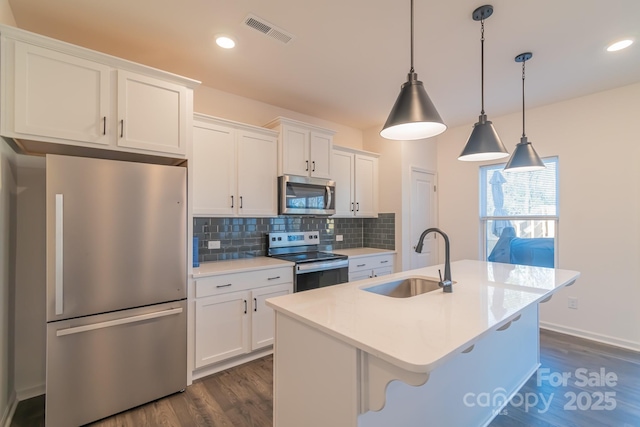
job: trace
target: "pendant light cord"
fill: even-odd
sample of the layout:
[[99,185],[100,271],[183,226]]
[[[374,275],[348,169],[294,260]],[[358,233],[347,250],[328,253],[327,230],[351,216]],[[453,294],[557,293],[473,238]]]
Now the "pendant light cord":
[[485,41],[484,34],[484,19],[481,19],[481,115],[485,115],[484,104],[484,39]]
[[410,22],[411,34],[411,39],[410,46],[411,52],[410,56],[411,60],[411,64],[410,73],[414,73],[414,4],[413,0],[411,0],[410,5],[411,5],[410,10],[411,18]]
[[526,61],[525,59],[522,63],[522,117],[523,131],[522,135],[523,139],[526,136],[525,131],[525,65]]

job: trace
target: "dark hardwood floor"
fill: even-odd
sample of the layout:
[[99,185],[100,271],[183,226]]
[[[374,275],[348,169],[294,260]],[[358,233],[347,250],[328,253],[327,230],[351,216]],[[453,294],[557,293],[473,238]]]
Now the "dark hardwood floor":
[[[532,377],[489,427],[640,427],[640,353],[618,348],[549,331],[541,331],[541,369]],[[272,356],[267,357],[196,381],[183,393],[178,393],[91,424],[96,427],[217,426],[248,427],[268,427],[272,425]],[[13,418],[12,427],[44,426],[44,395],[20,403]],[[560,379],[564,373],[570,374],[564,385]]]

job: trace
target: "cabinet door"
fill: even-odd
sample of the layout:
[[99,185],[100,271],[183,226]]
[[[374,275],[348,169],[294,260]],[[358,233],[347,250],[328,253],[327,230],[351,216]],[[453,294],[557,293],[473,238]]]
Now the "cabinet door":
[[383,267],[375,268],[373,271],[373,277],[376,277],[388,275],[393,273],[393,266],[389,266],[387,267]]
[[332,136],[312,131],[310,134],[310,159],[311,163],[310,168],[310,176],[320,178],[331,179],[331,164],[333,140]]
[[272,308],[268,307],[265,302],[267,298],[286,295],[292,292],[293,284],[287,284],[257,289],[252,291],[253,304],[252,309],[252,337],[251,350],[254,350],[271,345],[273,344],[275,333],[275,314]]
[[277,138],[246,131],[240,131],[237,136],[238,152],[238,213],[242,216],[277,216]]
[[311,168],[309,150],[309,141],[310,131],[308,130],[288,125],[283,125],[281,130],[282,148],[281,158],[282,162],[282,173],[286,174],[302,176],[308,176]]
[[107,66],[73,56],[15,41],[15,53],[14,132],[24,134],[101,145],[109,145],[109,127],[114,117],[108,117],[111,103],[109,76],[111,69]]
[[249,326],[249,292],[238,292],[217,296],[197,299],[195,303],[195,367],[199,368],[249,351]]
[[234,214],[234,209],[239,204],[235,195],[236,179],[235,131],[231,128],[205,123],[196,122],[193,129],[192,159],[193,189],[193,215],[224,215],[229,216]]
[[186,155],[187,135],[187,89],[182,86],[157,79],[125,71],[118,70],[118,104],[117,145],[123,147],[181,155]]
[[352,153],[334,150],[331,167],[331,175],[336,184],[335,197],[335,206],[336,212],[334,217],[353,217],[354,215],[354,154]]
[[356,216],[369,217],[376,217],[378,213],[378,158],[357,154],[355,156],[355,188]]
[[349,273],[349,282],[351,282],[361,280],[368,279],[372,277],[372,270],[362,270],[364,271],[350,272]]

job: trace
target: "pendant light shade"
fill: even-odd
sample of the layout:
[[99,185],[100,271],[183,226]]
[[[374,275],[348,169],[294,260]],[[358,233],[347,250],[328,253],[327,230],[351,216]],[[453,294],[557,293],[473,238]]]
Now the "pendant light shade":
[[491,121],[487,121],[487,117],[484,110],[484,20],[491,16],[493,12],[493,7],[489,5],[484,5],[474,10],[472,17],[475,21],[481,21],[481,111],[478,122],[475,124],[471,134],[465,146],[458,159],[462,161],[484,161],[497,159],[507,157],[509,154],[499,137],[493,126]]
[[487,121],[487,116],[483,114],[479,116],[479,121],[475,124],[471,134],[465,146],[458,159],[462,161],[484,161],[502,158],[509,156],[508,152],[504,146],[495,130],[491,121]]
[[546,167],[531,144],[526,137],[525,128],[525,65],[526,61],[532,58],[532,53],[526,52],[515,57],[516,62],[522,63],[522,115],[523,131],[521,139],[504,169],[515,172],[525,172],[545,169]]
[[504,170],[521,171],[523,172],[543,169],[546,167],[535,150],[532,144],[528,141],[526,136],[521,138],[521,142],[517,144],[515,149]]
[[429,97],[422,82],[418,80],[413,65],[413,0],[411,0],[411,66],[407,81],[401,87],[400,93],[380,134],[383,138],[397,140],[414,140],[432,137],[444,132],[447,128]]

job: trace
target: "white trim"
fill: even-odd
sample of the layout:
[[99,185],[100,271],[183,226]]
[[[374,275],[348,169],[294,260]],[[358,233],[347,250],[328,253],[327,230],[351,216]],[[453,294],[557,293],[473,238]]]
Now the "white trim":
[[192,381],[220,372],[263,357],[268,355],[273,354],[273,347],[270,346],[265,349],[260,350],[247,354],[242,355],[217,363],[197,369],[192,372]]
[[492,422],[503,410],[520,391],[529,380],[538,370],[542,366],[539,362],[531,371],[521,382],[518,386],[514,388],[514,391],[510,394],[509,398],[505,400],[504,404],[499,408],[494,411],[494,415],[485,423],[481,427],[488,427]]
[[548,322],[540,321],[540,328],[543,329],[561,333],[589,340],[630,350],[640,352],[640,343],[610,336],[591,332],[575,328],[555,324]]
[[9,399],[7,407],[0,421],[0,425],[4,427],[10,427],[12,420],[14,414],[17,407],[18,402],[15,391],[13,391]]
[[37,396],[44,395],[46,391],[46,386],[44,382],[43,383],[30,387],[21,390],[17,390],[17,398],[18,402],[30,399]]

